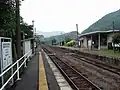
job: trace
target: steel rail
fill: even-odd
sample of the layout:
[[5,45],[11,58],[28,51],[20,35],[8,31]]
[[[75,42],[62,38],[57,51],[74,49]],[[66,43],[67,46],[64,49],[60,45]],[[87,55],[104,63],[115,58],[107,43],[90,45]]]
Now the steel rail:
[[[89,89],[91,88],[91,89],[94,89],[94,90],[102,90],[96,85],[89,80],[79,72],[77,70],[72,67],[68,64],[61,60],[61,59],[54,55],[50,55],[49,57],[53,60],[54,63],[56,64],[56,65],[68,79],[70,81],[70,83],[72,83],[72,86],[74,86],[76,88],[76,90],[82,90],[83,89],[83,87],[81,88],[81,87],[79,87],[79,84],[81,82],[81,79],[80,78],[82,77],[84,80],[83,80],[83,83],[87,83],[88,84],[88,87],[84,87],[84,88],[88,88]],[[72,74],[71,75],[72,75],[72,77],[77,77],[78,79],[76,81],[73,81],[73,79],[70,78],[71,77],[70,75],[71,74],[65,71],[65,69],[67,69],[67,71],[70,69],[72,69],[70,70]],[[78,82],[78,85],[76,85],[77,83],[76,82]],[[66,68],[63,68],[65,66]],[[61,67],[61,66],[63,66]],[[78,76],[78,75],[80,75]],[[81,84],[82,85],[82,83]],[[89,85],[91,85],[89,86]],[[72,72],[73,72],[73,73]],[[77,76],[76,75],[77,75]],[[80,77],[79,76],[80,76]],[[78,77],[79,77],[79,78]],[[84,85],[84,84],[83,85]]]
[[[120,69],[116,67],[110,65],[108,65],[99,61],[92,60],[91,58],[86,57],[82,55],[82,56],[78,54],[77,52],[72,52],[72,53],[75,53],[70,56],[73,56],[75,58],[79,59],[79,60],[81,60],[85,62],[91,64],[100,68],[104,69],[104,70],[107,70],[107,71],[117,74],[117,75],[120,75]],[[58,49],[61,50],[62,52],[65,52],[65,53],[68,52],[68,49],[59,48],[59,47],[57,47]],[[71,52],[71,51],[70,51]],[[84,59],[83,59],[84,58]]]
[[[68,64],[63,61],[58,57],[55,55],[50,55],[47,53],[51,53],[49,52],[53,53],[51,51],[44,47],[43,50],[44,50],[55,64],[59,69],[64,76],[67,80],[68,82],[69,80],[69,83],[74,90],[84,90],[88,89],[93,90],[91,89],[98,90],[102,90],[100,88],[89,80],[79,72]],[[75,79],[76,78],[75,77],[79,79],[75,80]],[[68,71],[65,70],[66,68],[67,70]],[[81,83],[82,80],[83,83]],[[86,86],[86,87],[83,86],[87,85]],[[74,78],[70,78],[73,77],[74,77]],[[81,88],[80,86],[81,84]]]

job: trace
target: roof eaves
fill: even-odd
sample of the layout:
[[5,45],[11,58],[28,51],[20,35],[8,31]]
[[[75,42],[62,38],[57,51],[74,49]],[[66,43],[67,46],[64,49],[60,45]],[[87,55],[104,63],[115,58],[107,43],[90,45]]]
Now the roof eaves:
[[[112,31],[114,30],[107,30],[109,31],[95,31],[83,34],[80,35],[80,37],[87,35],[93,34],[96,33],[103,33],[114,32]],[[120,31],[120,30],[115,30],[114,31],[116,31],[116,32],[119,31]]]

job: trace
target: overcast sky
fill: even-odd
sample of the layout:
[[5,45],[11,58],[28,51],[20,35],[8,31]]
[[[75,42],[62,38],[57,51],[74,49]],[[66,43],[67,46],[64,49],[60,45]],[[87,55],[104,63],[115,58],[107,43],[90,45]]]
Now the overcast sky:
[[83,31],[84,30],[103,16],[109,13],[117,10],[120,9],[120,0],[25,0],[22,2],[21,9],[21,16],[25,19],[23,20],[29,24],[32,24],[32,20],[35,20],[35,26],[38,32],[39,31],[43,31],[47,32],[54,31],[62,31],[67,32],[76,30],[76,23],[78,23],[79,27],[79,32]]

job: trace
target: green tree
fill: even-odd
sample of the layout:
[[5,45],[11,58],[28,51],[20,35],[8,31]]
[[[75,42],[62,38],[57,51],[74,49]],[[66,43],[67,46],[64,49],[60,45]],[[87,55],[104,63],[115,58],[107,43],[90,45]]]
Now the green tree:
[[67,42],[67,46],[71,46],[71,47],[75,45],[75,40],[71,40],[70,42]]
[[65,41],[66,43],[71,41],[72,39],[66,36],[65,39]]
[[12,37],[12,33],[15,29],[15,2],[12,0],[2,0],[0,3],[0,36],[5,36]]
[[115,33],[113,37],[113,43],[119,44],[120,42],[120,33]]
[[[14,58],[16,55],[16,45],[15,47],[16,39],[16,31],[15,33],[16,29],[16,5],[15,0],[0,0],[0,36],[4,37],[3,36],[12,38],[12,42],[13,40],[12,44],[13,50],[12,49],[13,53]],[[32,37],[33,35],[32,29],[33,29],[32,25],[25,24],[22,17],[20,19],[21,26],[20,24],[21,30],[22,31],[23,31],[27,34],[26,38]]]
[[[113,37],[113,40],[112,40],[114,44],[119,44],[120,42],[120,33],[115,33]],[[117,51],[117,49],[120,53],[120,47],[113,47],[114,51]]]
[[23,22],[20,26],[21,30],[22,31],[26,34],[27,34],[25,38],[32,38],[33,37],[33,33],[32,29],[33,31],[33,26],[32,25],[28,25],[28,24]]
[[55,37],[52,41],[52,45],[56,44],[56,40]]

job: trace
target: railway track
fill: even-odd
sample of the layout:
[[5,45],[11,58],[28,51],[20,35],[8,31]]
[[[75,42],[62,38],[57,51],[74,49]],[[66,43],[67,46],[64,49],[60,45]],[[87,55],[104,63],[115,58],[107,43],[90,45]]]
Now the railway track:
[[42,48],[47,54],[51,54],[52,52],[48,50],[45,46],[42,46]]
[[[73,57],[83,61],[85,62],[93,65],[103,69],[109,71],[118,75],[120,75],[120,69],[116,67],[109,65],[108,65],[105,63],[95,60],[91,59],[93,58],[86,57],[82,55],[80,55],[76,52],[73,53],[72,51],[73,54],[70,55],[73,56]],[[61,48],[63,49],[56,47],[59,51],[61,51],[65,53],[69,53],[68,52],[70,53],[70,51],[66,51],[68,50]]]
[[103,64],[105,63],[98,62],[94,60],[89,59],[82,57],[81,56],[76,54],[77,55],[72,55],[72,56],[85,62],[93,65],[103,69],[109,71],[118,75],[120,75],[120,69],[109,65]]
[[73,89],[74,90],[101,90],[99,87],[94,84],[80,73],[68,64],[64,62],[59,58],[55,55],[50,54],[52,55],[49,54],[51,53],[53,52],[51,52],[47,49],[45,47],[43,48],[46,53],[48,54],[51,59],[56,65],[67,80],[69,84],[70,84]]

